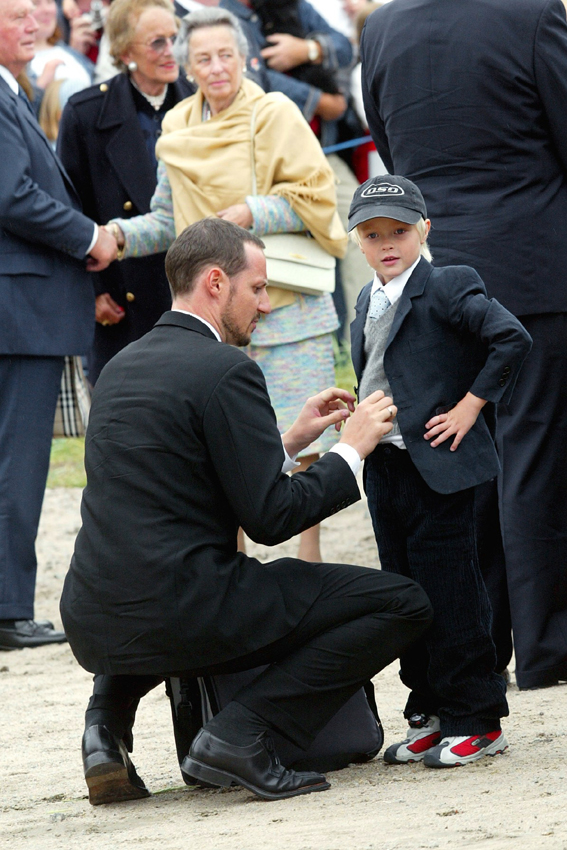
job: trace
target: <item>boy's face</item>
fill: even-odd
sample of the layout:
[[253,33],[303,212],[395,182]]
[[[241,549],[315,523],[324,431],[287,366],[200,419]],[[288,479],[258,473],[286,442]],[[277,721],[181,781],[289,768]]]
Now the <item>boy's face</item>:
[[391,218],[374,218],[358,225],[358,231],[361,241],[361,249],[368,263],[377,273],[379,278],[384,285],[410,267],[419,257],[422,245],[425,241],[429,230],[430,222],[426,219],[426,231],[424,239],[420,235],[416,225],[411,225]]

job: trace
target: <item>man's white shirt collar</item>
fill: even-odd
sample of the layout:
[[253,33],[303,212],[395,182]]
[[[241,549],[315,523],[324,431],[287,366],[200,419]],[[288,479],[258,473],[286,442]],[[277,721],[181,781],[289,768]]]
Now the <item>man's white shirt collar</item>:
[[217,330],[206,320],[200,316],[184,310],[177,308],[172,311],[175,312],[179,312],[192,317],[198,320],[207,326],[212,332],[218,341],[221,342],[221,338]]
[[[339,454],[346,462],[355,476],[356,476],[361,465],[361,459],[355,449],[348,445],[341,444],[337,444],[330,450]],[[289,456],[282,439],[282,446],[284,453],[284,461],[281,472],[287,473],[296,468],[299,464],[294,457]],[[219,342],[222,342],[218,331],[208,322],[200,316],[187,311],[177,308],[172,312],[179,312],[191,316],[206,325],[213,333]]]
[[17,95],[19,94],[19,85],[17,81],[11,72],[4,66],[0,64],[0,75],[5,81],[13,92]]
[[375,274],[371,292],[371,295],[380,288],[393,306],[399,299],[408,280],[420,261],[421,254],[413,265],[408,268],[399,275],[393,278],[384,286],[381,282],[376,272]]

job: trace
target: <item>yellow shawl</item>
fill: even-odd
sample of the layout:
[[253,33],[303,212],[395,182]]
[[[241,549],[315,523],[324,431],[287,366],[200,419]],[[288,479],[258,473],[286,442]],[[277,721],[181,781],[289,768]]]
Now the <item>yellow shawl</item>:
[[[336,257],[345,256],[347,237],[337,213],[334,175],[316,138],[295,104],[281,93],[266,94],[253,82],[245,79],[233,103],[225,110],[206,121],[202,121],[203,97],[201,91],[181,102],[166,114],[156,149],[157,156],[165,163],[172,191],[176,234],[192,223],[231,205],[244,202],[246,196],[252,194],[251,116],[256,106],[256,128],[254,147],[258,195],[274,194],[285,198],[323,248]],[[288,292],[278,298],[276,289],[271,287],[270,296],[280,306],[293,300],[293,294]]]

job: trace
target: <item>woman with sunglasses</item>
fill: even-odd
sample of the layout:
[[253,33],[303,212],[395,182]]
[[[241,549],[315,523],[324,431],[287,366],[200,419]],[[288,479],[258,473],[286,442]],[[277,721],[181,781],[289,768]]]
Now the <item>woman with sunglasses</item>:
[[[182,76],[172,51],[177,25],[170,0],[113,0],[105,26],[114,63],[121,73],[102,84],[88,88],[70,99],[63,113],[58,138],[58,152],[80,196],[85,214],[100,223],[117,217],[126,218],[147,212],[156,184],[155,146],[165,112],[194,92],[195,88]],[[164,270],[164,258],[162,254],[112,263],[109,268],[93,277],[96,293],[96,320],[95,341],[88,358],[89,380],[93,385],[106,362],[126,345],[146,333],[171,303],[169,288]]]

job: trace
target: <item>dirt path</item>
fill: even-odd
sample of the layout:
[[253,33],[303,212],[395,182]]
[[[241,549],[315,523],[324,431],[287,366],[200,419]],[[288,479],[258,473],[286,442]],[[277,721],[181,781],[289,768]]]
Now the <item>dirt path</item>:
[[[452,771],[430,771],[421,766],[387,767],[380,759],[330,775],[331,791],[274,803],[263,803],[244,790],[209,791],[191,790],[183,786],[176,762],[168,701],[160,687],[142,702],[136,727],[135,765],[155,795],[145,801],[94,808],[88,804],[81,768],[80,745],[83,712],[91,689],[90,676],[78,667],[67,645],[0,654],[0,685],[2,716],[0,731],[0,848],[15,850],[130,850],[283,850],[416,850],[420,848],[481,848],[485,850],[567,850],[567,686],[522,693],[513,685],[509,691],[511,715],[504,726],[511,745],[508,754]],[[58,598],[79,523],[79,490],[47,491],[38,546],[40,565],[37,596],[37,615],[58,621]],[[328,520],[323,527],[323,550],[328,559],[348,562],[356,549],[359,564],[377,565],[373,536],[365,506],[361,503]],[[377,698],[388,744],[398,739],[404,728],[401,712],[406,696],[393,665],[375,679]],[[252,547],[260,557],[274,557],[273,550]],[[295,543],[279,547],[277,552],[294,553]]]

